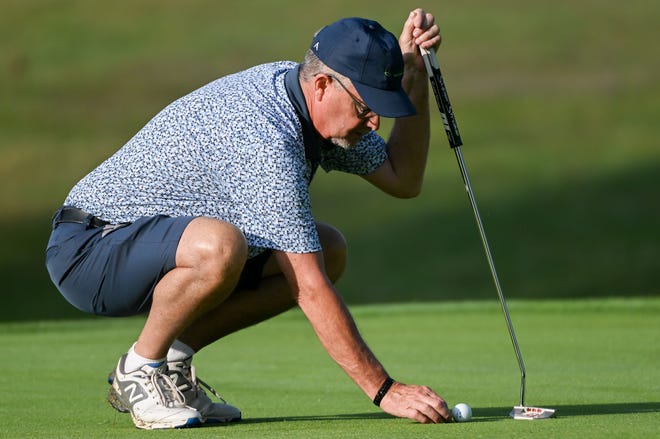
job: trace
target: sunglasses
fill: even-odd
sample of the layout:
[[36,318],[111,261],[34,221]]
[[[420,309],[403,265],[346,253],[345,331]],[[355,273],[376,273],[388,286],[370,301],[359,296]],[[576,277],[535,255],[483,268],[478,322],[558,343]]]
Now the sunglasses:
[[331,78],[337,82],[342,88],[352,99],[356,110],[356,114],[359,119],[369,119],[374,112],[363,102],[357,98],[354,94],[350,92],[347,88],[336,76],[332,75],[327,75]]

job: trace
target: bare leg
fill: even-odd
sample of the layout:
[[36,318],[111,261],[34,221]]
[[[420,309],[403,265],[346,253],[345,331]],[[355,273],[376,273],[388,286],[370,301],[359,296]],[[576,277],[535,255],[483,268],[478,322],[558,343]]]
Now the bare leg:
[[230,295],[238,280],[247,256],[247,245],[242,232],[232,225],[221,221],[209,218],[195,218],[186,228],[181,238],[176,255],[176,267],[165,275],[156,286],[149,315],[135,347],[137,353],[147,358],[164,358],[174,340],[195,320],[217,306]]
[[[265,267],[262,280],[259,289],[235,291],[219,306],[209,312],[190,326],[179,338],[196,351],[227,335],[270,318],[290,309],[296,305],[296,300],[292,295],[287,283],[273,257],[271,257]],[[340,232],[327,224],[317,223],[317,228],[323,249],[326,272],[332,282],[336,282],[343,272],[346,262],[346,242]]]

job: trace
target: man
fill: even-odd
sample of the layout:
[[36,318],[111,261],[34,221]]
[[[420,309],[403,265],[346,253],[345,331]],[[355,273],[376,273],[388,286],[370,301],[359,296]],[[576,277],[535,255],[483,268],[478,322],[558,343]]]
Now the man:
[[[64,207],[55,214],[46,262],[51,278],[66,299],[81,310],[98,315],[119,316],[149,313],[136,343],[121,357],[111,377],[109,400],[116,409],[130,413],[137,427],[150,429],[193,426],[203,422],[229,422],[241,419],[241,411],[223,402],[212,402],[201,387],[192,365],[192,355],[223,336],[269,318],[298,305],[308,319],[325,349],[375,404],[388,413],[422,422],[444,422],[451,419],[445,401],[428,387],[395,382],[363,341],[347,308],[333,286],[345,267],[346,243],[339,231],[312,218],[308,187],[318,166],[357,174],[387,193],[404,199],[420,192],[429,142],[428,85],[418,46],[434,50],[441,42],[434,16],[418,9],[408,15],[399,40],[374,21],[355,18],[340,20],[318,31],[302,64],[282,62],[261,65],[214,81],[167,106],[117,152],[80,181],[67,196]],[[397,117],[387,142],[376,134],[381,117]]]

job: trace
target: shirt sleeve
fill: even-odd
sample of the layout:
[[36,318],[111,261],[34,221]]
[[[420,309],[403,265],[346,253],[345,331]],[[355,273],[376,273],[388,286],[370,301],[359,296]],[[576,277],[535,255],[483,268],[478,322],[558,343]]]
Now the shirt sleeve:
[[322,149],[321,154],[320,166],[327,172],[334,170],[360,175],[365,175],[374,171],[386,161],[387,157],[386,144],[384,139],[373,131],[363,137],[359,143],[350,148],[343,148],[338,146],[334,146],[328,149]]

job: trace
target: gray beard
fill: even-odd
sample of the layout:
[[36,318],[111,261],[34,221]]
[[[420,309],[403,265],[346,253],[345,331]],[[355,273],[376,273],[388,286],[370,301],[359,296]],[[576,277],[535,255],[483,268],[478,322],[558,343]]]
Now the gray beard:
[[328,139],[330,143],[334,145],[347,150],[352,148],[358,143],[350,143],[347,139],[343,138],[332,138]]

